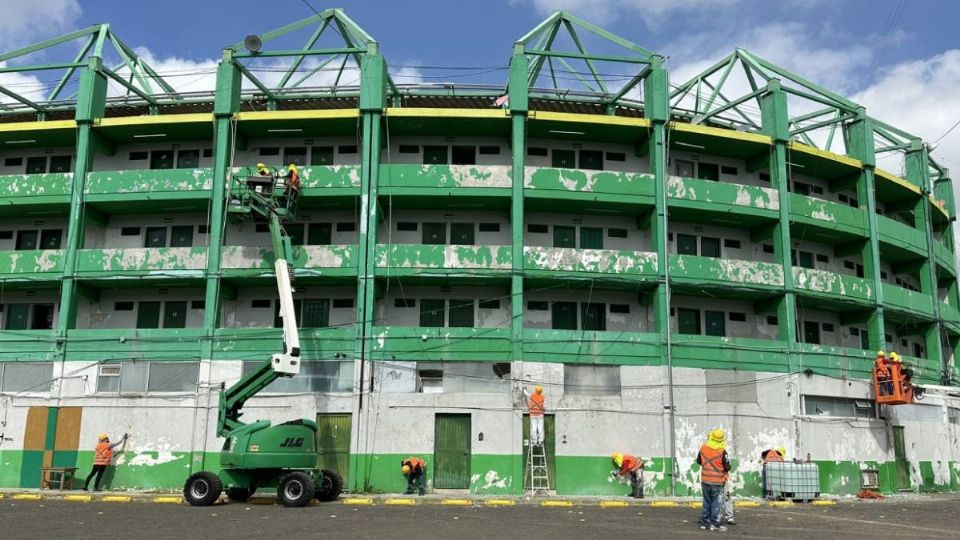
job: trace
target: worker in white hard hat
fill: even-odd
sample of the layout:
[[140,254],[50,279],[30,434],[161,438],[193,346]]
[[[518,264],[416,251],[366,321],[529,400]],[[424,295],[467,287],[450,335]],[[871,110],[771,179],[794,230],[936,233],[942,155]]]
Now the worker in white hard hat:
[[111,444],[109,437],[105,432],[98,435],[98,442],[95,448],[94,453],[93,466],[84,483],[83,491],[87,491],[91,480],[96,476],[94,491],[101,491],[101,481],[106,468],[111,464],[114,448],[123,445],[129,436],[125,433],[119,442]]

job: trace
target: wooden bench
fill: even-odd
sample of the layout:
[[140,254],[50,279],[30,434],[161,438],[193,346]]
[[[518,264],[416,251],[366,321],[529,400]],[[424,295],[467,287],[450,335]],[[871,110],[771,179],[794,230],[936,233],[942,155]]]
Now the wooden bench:
[[73,489],[73,484],[77,467],[41,467],[41,489],[53,489],[54,484],[58,484],[58,489],[62,491],[66,489],[68,490]]

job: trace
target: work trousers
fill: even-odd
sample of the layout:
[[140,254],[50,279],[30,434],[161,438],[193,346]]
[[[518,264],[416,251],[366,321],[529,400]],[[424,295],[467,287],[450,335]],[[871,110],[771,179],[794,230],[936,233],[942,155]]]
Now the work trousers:
[[92,478],[96,475],[95,485],[94,490],[100,490],[101,480],[103,475],[106,469],[107,465],[94,465],[91,471],[88,475],[85,481],[84,486],[84,490],[87,490],[89,484]]
[[530,439],[531,445],[542,445],[544,441],[544,415],[539,415],[535,416],[531,414],[530,419]]
[[723,509],[723,493],[725,488],[725,484],[715,484],[701,483],[703,500],[703,504],[701,514],[699,520],[699,525],[708,527],[713,526],[718,528],[721,524],[721,513]]
[[732,494],[728,489],[724,491],[723,504],[723,517],[726,522],[730,522],[734,521],[734,506],[733,501]]
[[425,491],[425,475],[423,471],[413,470],[408,474],[408,484],[406,494],[411,494],[414,492],[414,488],[417,487],[419,495],[424,495]]
[[630,478],[632,491],[631,493],[631,497],[636,498],[643,498],[643,486],[642,469],[638,468],[630,472]]

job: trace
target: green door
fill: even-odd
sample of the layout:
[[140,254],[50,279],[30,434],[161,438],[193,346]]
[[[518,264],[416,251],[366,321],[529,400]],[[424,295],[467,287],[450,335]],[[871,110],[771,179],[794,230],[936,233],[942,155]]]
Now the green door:
[[894,451],[895,455],[896,475],[895,480],[897,490],[908,490],[911,488],[910,477],[910,466],[906,457],[905,446],[905,435],[903,426],[893,426],[893,431]]
[[305,328],[323,328],[329,326],[329,303],[327,299],[312,299],[310,300],[303,300],[303,309],[301,326]]
[[5,327],[6,330],[24,330],[28,329],[28,325],[30,308],[30,304],[7,304],[7,313]]
[[175,226],[171,227],[171,238],[170,247],[192,247],[193,243],[193,228],[192,224],[187,226]]
[[451,245],[475,245],[475,223],[453,223],[451,226]]
[[582,313],[581,317],[583,330],[600,331],[605,331],[606,313],[606,304],[602,303],[581,303]]
[[577,321],[577,304],[574,302],[552,302],[552,329],[573,330],[577,330],[578,326]]
[[165,304],[164,311],[163,328],[185,328],[186,318],[187,302],[183,301],[167,301]]
[[580,158],[579,169],[598,170],[603,170],[603,152],[595,150],[580,150],[579,158]]
[[446,146],[432,146],[428,145],[423,147],[423,163],[432,165],[441,164],[447,164],[447,155],[448,151]]
[[[556,489],[556,463],[555,440],[555,416],[547,413],[544,417],[544,449],[546,454],[549,479],[549,487],[552,491]],[[530,419],[529,414],[524,414],[523,421],[522,437],[524,481],[524,490],[528,489],[530,484],[529,469],[529,457]]]
[[580,249],[603,249],[603,228],[585,227],[580,227]]
[[352,419],[350,413],[322,413],[317,415],[317,438],[318,468],[336,471],[342,477],[345,486],[349,485],[349,469],[351,430]]
[[422,223],[422,244],[433,245],[442,245],[446,244],[446,223]]
[[813,344],[820,344],[820,323],[815,321],[804,321],[803,327],[804,331],[804,343]]
[[710,310],[704,312],[705,334],[711,336],[725,337],[725,312],[719,311],[708,311]]
[[332,146],[321,146],[319,147],[313,147],[311,155],[311,165],[320,166],[329,166],[334,164],[334,154]]
[[678,321],[678,333],[681,334],[698,335],[701,333],[700,328],[700,314],[699,310],[684,308],[677,308],[676,312]]
[[554,226],[554,247],[561,248],[576,248],[575,237],[576,231],[575,227],[569,226]]
[[437,414],[435,418],[434,479],[433,485],[435,489],[468,489],[470,485],[471,459],[471,416],[467,414]]
[[554,149],[552,152],[552,167],[559,168],[576,168],[576,156],[574,150],[564,150]]
[[149,301],[139,302],[137,317],[137,323],[136,328],[141,329],[148,329],[159,328],[160,310],[160,302]]
[[332,223],[313,223],[309,225],[308,232],[308,238],[307,243],[310,245],[330,245],[332,242]]

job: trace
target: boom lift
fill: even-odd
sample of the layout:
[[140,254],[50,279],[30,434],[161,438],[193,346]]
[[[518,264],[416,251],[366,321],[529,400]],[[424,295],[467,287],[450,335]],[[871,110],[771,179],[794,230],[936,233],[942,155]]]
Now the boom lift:
[[219,400],[217,435],[226,439],[221,452],[219,473],[204,471],[193,474],[186,481],[183,492],[186,500],[193,506],[207,506],[217,501],[225,487],[229,500],[244,502],[259,488],[276,488],[280,503],[288,507],[304,506],[314,498],[325,501],[336,500],[342,489],[342,479],[336,472],[317,469],[316,422],[306,419],[294,420],[273,426],[269,420],[258,420],[248,424],[241,421],[241,410],[246,401],[280,377],[293,377],[300,372],[300,345],[293,300],[292,270],[289,261],[293,260],[293,248],[281,222],[294,216],[284,192],[283,177],[271,176],[234,177],[227,209],[228,215],[235,220],[266,220],[269,226],[275,259],[274,265],[280,304],[279,312],[283,323],[283,352],[274,355],[231,387],[222,390]]

